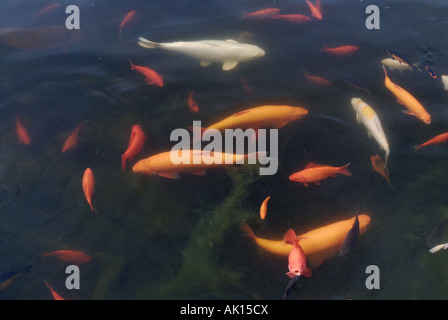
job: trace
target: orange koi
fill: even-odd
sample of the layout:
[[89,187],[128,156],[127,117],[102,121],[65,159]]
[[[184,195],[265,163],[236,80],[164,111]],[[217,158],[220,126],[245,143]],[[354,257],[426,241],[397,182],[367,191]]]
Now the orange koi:
[[245,14],[245,18],[260,19],[272,18],[273,17],[279,14],[280,10],[281,9],[275,8],[266,8],[268,9],[264,9],[256,11],[251,13],[247,13]]
[[313,5],[310,1],[306,0],[307,3],[311,11],[313,17],[314,17],[319,20],[322,20],[321,5],[320,0],[317,0],[315,5]]
[[262,203],[260,207],[260,217],[263,221],[264,220],[267,214],[267,204],[271,196],[269,195]]
[[[307,262],[312,266],[316,267],[322,264],[326,259],[339,253],[345,241],[347,234],[354,224],[356,217],[336,222],[335,222],[301,234],[297,237],[300,241],[300,245],[307,258]],[[252,238],[259,247],[276,255],[284,256],[288,256],[292,250],[292,245],[285,242],[284,239],[280,240],[273,240],[261,238],[256,236],[248,225],[243,223],[241,227],[245,232],[248,237]],[[370,223],[370,217],[365,214],[358,215],[359,225],[359,234],[361,235],[366,231],[367,227]]]
[[403,88],[397,85],[391,81],[387,74],[386,69],[383,64],[383,68],[385,75],[385,86],[394,94],[397,99],[397,102],[406,107],[408,110],[403,112],[409,115],[414,116],[422,121],[427,124],[431,124],[431,117],[419,101]]
[[286,21],[292,23],[302,23],[307,22],[313,20],[309,17],[304,15],[298,14],[279,15],[281,14],[271,17],[271,19],[278,19]]
[[438,135],[423,143],[416,146],[415,147],[415,151],[416,151],[421,148],[430,145],[434,145],[442,143],[446,143],[448,140],[448,132],[446,132]]
[[54,10],[60,6],[60,4],[58,3],[54,3],[50,5],[48,5],[48,6],[44,8],[36,14],[36,17],[41,15],[42,14],[47,13]]
[[66,152],[70,150],[75,149],[78,145],[80,136],[80,132],[83,128],[83,122],[76,127],[76,128],[70,135],[66,140],[62,148],[62,152]]
[[195,92],[190,92],[187,102],[189,107],[189,111],[192,112],[196,113],[199,112],[199,107],[193,97],[194,93]]
[[326,165],[310,163],[304,169],[291,175],[290,175],[289,179],[296,182],[303,183],[307,188],[309,183],[314,183],[319,186],[321,180],[323,180],[329,177],[335,177],[336,174],[342,174],[348,176],[352,175],[350,171],[346,168],[350,165],[348,164],[341,167],[337,167]]
[[131,10],[133,11],[128,12],[122,21],[119,27],[119,34],[118,39],[121,40],[122,33],[125,26],[129,24],[134,18],[136,14],[136,10]]
[[131,67],[131,69],[136,71],[140,73],[145,77],[145,81],[148,85],[152,85],[154,84],[160,87],[163,87],[164,85],[163,79],[161,75],[159,74],[154,70],[148,67],[136,65],[135,66],[132,62],[130,58],[129,60]]
[[46,252],[41,255],[44,257],[51,257],[53,256],[62,261],[76,264],[78,266],[84,263],[91,261],[91,257],[85,253],[81,251],[75,250],[56,250],[58,251]]
[[307,265],[307,260],[304,252],[302,248],[299,243],[299,239],[298,239],[294,230],[289,228],[285,235],[285,243],[289,244],[293,246],[288,256],[288,266],[289,272],[286,273],[291,279],[298,275],[298,276],[302,276],[311,277],[312,271]]
[[87,201],[90,206],[91,211],[93,211],[97,214],[97,211],[92,204],[92,197],[94,193],[94,184],[95,182],[92,170],[89,168],[87,168],[84,173],[82,181],[82,185],[85,196]]
[[128,147],[124,154],[123,153],[121,157],[122,159],[122,171],[124,171],[126,167],[126,162],[129,161],[127,160],[132,161],[135,156],[141,151],[146,140],[146,137],[141,128],[139,125],[133,125],[131,132],[131,135]]
[[388,182],[389,186],[393,189],[393,187],[391,183],[388,170],[385,166],[384,162],[383,161],[379,155],[375,155],[371,157],[371,163],[374,170],[378,173]]
[[350,55],[357,51],[359,48],[358,46],[354,46],[350,45],[337,47],[333,48],[330,48],[325,45],[323,45],[323,49],[322,50],[323,52],[327,52],[333,55],[340,56]]
[[318,85],[325,86],[329,86],[333,84],[328,80],[324,78],[318,76],[312,75],[310,75],[306,73],[304,73],[305,78],[309,81]]
[[61,296],[49,285],[47,281],[45,281],[45,284],[47,287],[51,292],[54,299],[55,300],[67,300]]
[[27,130],[26,129],[22,124],[18,115],[16,115],[16,130],[20,143],[27,145],[31,144],[31,140]]

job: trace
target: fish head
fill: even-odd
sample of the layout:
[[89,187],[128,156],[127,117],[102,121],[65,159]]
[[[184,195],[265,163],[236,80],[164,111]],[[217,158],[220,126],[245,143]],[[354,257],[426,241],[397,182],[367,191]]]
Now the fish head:
[[354,108],[356,109],[358,105],[361,101],[361,99],[359,98],[352,98],[351,101],[351,103],[353,107]]
[[156,173],[152,171],[148,165],[146,159],[143,160],[141,160],[134,164],[132,168],[133,172],[138,173],[143,173],[152,175]]
[[425,114],[421,116],[422,121],[426,123],[426,124],[430,124],[431,122],[431,118],[429,114]]
[[308,110],[301,107],[295,107],[294,111],[292,115],[292,118],[295,120],[301,119],[302,118],[308,114],[309,112]]
[[301,182],[305,182],[305,180],[303,176],[300,172],[296,172],[289,176],[289,180],[296,182],[303,183]]

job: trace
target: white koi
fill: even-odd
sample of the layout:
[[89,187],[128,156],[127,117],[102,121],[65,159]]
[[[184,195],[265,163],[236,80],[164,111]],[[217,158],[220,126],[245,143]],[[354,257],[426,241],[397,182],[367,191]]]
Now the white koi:
[[448,91],[448,75],[441,75],[441,77],[445,92],[446,91]]

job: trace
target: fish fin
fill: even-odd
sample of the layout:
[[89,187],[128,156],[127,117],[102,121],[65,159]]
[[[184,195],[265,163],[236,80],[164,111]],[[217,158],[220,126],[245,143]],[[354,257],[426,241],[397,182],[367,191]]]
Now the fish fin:
[[96,213],[97,213],[97,211],[95,207],[90,203],[89,203],[91,211],[92,211]]
[[402,110],[403,113],[408,115],[415,116],[415,113],[412,112],[408,110]]
[[234,68],[238,65],[239,62],[237,61],[228,61],[224,62],[222,67],[224,71],[226,71],[230,70]]
[[152,49],[156,48],[160,48],[160,44],[155,42],[150,41],[142,37],[139,37],[138,40],[138,44],[143,47]]
[[309,162],[305,167],[305,169],[308,169],[313,167],[317,165],[316,164],[312,162]]
[[160,173],[156,173],[157,175],[168,178],[173,179],[179,179],[180,177],[178,173],[174,172],[162,172]]
[[405,106],[405,105],[401,100],[397,98],[396,101],[400,104],[404,106]]
[[356,119],[357,123],[361,123],[361,119],[358,113],[356,115]]
[[347,168],[350,164],[349,162],[348,164],[344,166],[339,168],[339,173],[340,173],[347,176],[352,176],[352,174]]
[[289,272],[286,273],[287,276],[292,279],[297,275],[295,274],[294,273],[289,271]]
[[322,184],[321,183],[320,181],[315,181],[314,184],[318,186]]
[[200,65],[203,67],[206,67],[212,64],[212,62],[208,61],[200,61]]
[[423,144],[421,144],[414,147],[414,152],[418,150],[423,147]]
[[309,184],[308,184],[304,182],[303,181],[303,185],[306,187],[309,187]]
[[284,241],[289,244],[294,245],[298,244],[298,240],[296,234],[294,230],[290,228],[291,229],[288,229],[284,237]]
[[199,170],[197,171],[191,171],[190,173],[194,175],[200,176],[204,176],[206,173],[206,171],[204,170]]
[[226,41],[233,43],[238,43],[238,42],[232,39],[227,39]]
[[236,117],[250,112],[250,110],[243,110],[245,111],[241,111],[236,113],[232,115],[232,117]]
[[251,228],[245,223],[244,222],[241,226],[241,228],[244,232],[245,230],[246,236],[247,236],[255,240],[256,238],[256,237]]
[[282,121],[277,123],[273,126],[277,129],[281,128],[283,127],[289,123],[288,121]]
[[308,265],[304,270],[301,275],[307,277],[311,277],[312,275],[312,271],[310,267],[309,269]]

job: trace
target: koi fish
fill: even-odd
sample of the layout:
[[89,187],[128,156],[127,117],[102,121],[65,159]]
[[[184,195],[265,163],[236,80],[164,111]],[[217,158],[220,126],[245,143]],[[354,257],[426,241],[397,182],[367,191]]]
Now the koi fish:
[[441,77],[442,83],[444,87],[444,90],[447,91],[448,91],[448,76],[446,75],[442,75]]
[[[157,175],[168,178],[175,179],[180,179],[179,173],[190,173],[196,175],[204,175],[206,169],[216,167],[241,163],[250,155],[225,153],[215,152],[211,153],[200,150],[180,150],[178,151],[169,151],[160,153],[139,161],[132,167],[133,172],[151,175]],[[179,152],[180,163],[176,164],[172,162],[172,152]]]
[[258,19],[262,19],[271,18],[279,14],[280,10],[281,9],[275,8],[265,8],[267,9],[262,9],[254,12],[248,13],[245,14],[244,18]]
[[390,152],[389,145],[381,124],[380,120],[378,116],[374,110],[367,104],[359,98],[352,98],[351,103],[356,113],[356,119],[358,123],[362,123],[366,128],[368,132],[369,136],[373,136],[380,146],[385,152],[385,161],[384,168],[386,166]]
[[312,75],[307,74],[309,73],[304,73],[305,78],[309,81],[318,85],[325,86],[329,86],[333,84],[328,80],[324,78],[318,76]]
[[124,171],[126,167],[126,162],[129,161],[127,160],[132,161],[137,154],[141,151],[146,140],[146,137],[141,128],[139,125],[133,125],[131,131],[131,135],[129,143],[127,150],[123,153],[121,157],[122,159],[122,171]]
[[301,107],[297,107],[285,105],[265,105],[244,110],[234,114],[220,121],[209,126],[207,129],[216,129],[221,131],[225,129],[239,128],[243,129],[254,128],[252,129],[271,128],[269,127],[280,128],[293,121],[301,119],[308,114],[308,110]]
[[129,24],[134,18],[136,14],[136,10],[132,10],[126,14],[119,27],[119,34],[118,39],[121,40],[122,33],[125,26]]
[[307,260],[302,248],[299,243],[299,241],[294,230],[289,228],[285,235],[285,241],[287,244],[294,245],[288,256],[288,266],[289,272],[285,273],[292,279],[296,276],[300,276],[311,277],[312,273],[311,269],[307,265]]
[[359,48],[358,46],[354,46],[350,45],[331,48],[327,47],[324,43],[322,51],[325,52],[327,52],[332,55],[341,56],[350,55],[357,51]]
[[267,214],[267,204],[271,196],[269,195],[262,203],[260,207],[260,217],[263,221],[264,220]]
[[313,163],[309,163],[304,169],[298,172],[292,174],[288,177],[292,181],[302,183],[307,187],[309,186],[309,183],[313,183],[319,185],[321,180],[323,180],[329,177],[335,177],[336,174],[342,174],[348,176],[352,175],[350,171],[346,168],[350,165],[348,164],[341,167],[335,167],[327,165],[317,164]]
[[[397,60],[390,58],[385,58],[380,62],[391,70],[398,70],[402,71],[409,70],[413,70],[409,68],[407,64],[404,64]],[[418,63],[414,63],[413,65],[418,65]]]
[[49,285],[47,281],[44,282],[47,287],[51,292],[54,299],[55,300],[67,300],[60,295]]
[[320,0],[317,0],[315,5],[313,5],[310,1],[306,0],[307,3],[311,11],[313,17],[317,18],[318,20],[322,20],[321,5]]
[[0,276],[0,291],[5,289],[6,288],[14,281],[19,277],[25,273],[25,272],[29,272],[31,268],[31,265],[29,265],[24,268],[17,271],[8,272]]
[[417,69],[410,61],[406,56],[406,55],[395,50],[391,49],[387,49],[386,51],[389,56],[391,56],[391,58],[409,66],[413,71],[417,70]]
[[142,37],[138,38],[138,44],[143,47],[152,49],[157,48],[178,52],[189,56],[196,59],[200,60],[200,65],[204,67],[214,63],[222,63],[222,68],[225,72],[236,67],[239,63],[262,57],[265,55],[265,51],[259,47],[251,44],[239,43],[234,40],[216,40],[182,41],[167,43],[158,43],[150,41]]
[[385,84],[388,89],[394,94],[397,99],[397,101],[408,109],[407,111],[402,111],[407,114],[414,116],[422,121],[427,124],[431,124],[431,117],[419,101],[408,92],[406,90],[392,82],[388,76],[385,66],[383,64],[383,68],[385,75]]
[[364,91],[371,96],[372,95],[369,89],[360,81],[356,78],[352,76],[348,75],[344,74],[346,75],[342,75],[342,77],[350,87],[352,87],[358,90]]
[[62,152],[66,152],[70,150],[75,149],[78,145],[80,136],[80,132],[83,128],[83,122],[76,127],[76,128],[65,141],[63,146],[62,148]]
[[87,262],[91,261],[91,257],[85,253],[81,251],[75,250],[56,250],[58,251],[46,252],[41,255],[44,257],[55,257],[60,260],[66,262],[73,263],[79,266],[80,265]]
[[29,145],[31,142],[30,136],[29,136],[28,132],[21,122],[19,117],[20,116],[16,115],[16,132],[19,139],[20,143],[27,145]]
[[90,206],[91,211],[93,211],[97,214],[97,211],[92,204],[92,197],[94,193],[94,184],[95,182],[92,170],[89,168],[87,168],[84,173],[83,175],[82,184],[83,190],[87,201]]
[[160,87],[164,87],[164,83],[161,75],[160,75],[154,70],[148,67],[135,65],[132,62],[130,58],[129,61],[131,66],[131,70],[134,70],[140,73],[145,77],[145,81],[148,85],[152,85],[154,84]]
[[44,8],[36,14],[36,17],[54,10],[60,6],[60,4],[58,3],[52,3],[54,4],[48,5],[48,6]]
[[195,92],[190,92],[190,93],[187,100],[188,105],[189,109],[190,112],[194,112],[195,113],[199,112],[199,107],[193,97],[194,93]]
[[433,78],[437,78],[437,75],[435,71],[422,59],[421,61],[421,65],[425,68],[426,72]]
[[423,147],[430,145],[433,145],[442,143],[446,143],[448,140],[448,132],[446,132],[438,135],[423,143],[416,146],[414,151],[416,151]]
[[386,180],[389,185],[392,190],[393,188],[393,187],[390,180],[388,169],[387,169],[385,164],[379,155],[375,155],[370,158],[371,160],[372,168],[378,173]]
[[[347,234],[352,227],[356,217],[332,223],[304,233],[299,235],[300,244],[307,259],[307,263],[312,266],[316,267],[322,264],[325,260],[334,255],[339,253],[345,240]],[[241,227],[245,232],[248,237],[252,238],[259,247],[273,254],[283,256],[288,256],[292,249],[292,245],[285,243],[284,239],[280,240],[276,240],[264,239],[256,236],[247,224],[243,223]],[[370,216],[363,214],[358,215],[360,235],[364,233],[370,223]]]
[[292,23],[298,23],[296,24],[307,22],[313,20],[309,17],[304,15],[298,14],[279,15],[281,14],[271,17],[271,19],[277,19],[285,21]]
[[344,256],[345,255],[355,247],[356,243],[358,240],[360,231],[359,230],[359,223],[358,214],[356,214],[355,220],[352,226],[352,227],[347,234],[339,254],[340,256]]

